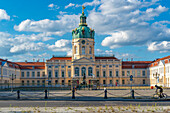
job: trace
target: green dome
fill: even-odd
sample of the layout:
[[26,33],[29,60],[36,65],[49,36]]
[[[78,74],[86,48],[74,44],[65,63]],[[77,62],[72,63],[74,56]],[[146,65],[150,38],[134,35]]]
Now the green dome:
[[93,31],[95,30],[90,29],[92,28],[87,27],[86,20],[86,16],[84,15],[84,11],[80,17],[80,22],[79,27],[74,30],[72,30],[72,37],[73,39],[80,38],[89,38],[94,39],[95,32]]

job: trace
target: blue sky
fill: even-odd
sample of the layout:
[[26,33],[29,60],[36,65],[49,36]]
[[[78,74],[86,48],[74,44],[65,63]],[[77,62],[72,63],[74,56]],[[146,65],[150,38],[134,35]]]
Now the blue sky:
[[71,40],[72,38],[71,33],[72,29],[78,28],[79,18],[82,10],[81,6],[84,5],[86,6],[85,12],[87,19],[88,26],[95,30],[95,51],[96,55],[111,55],[113,54],[120,59],[129,60],[132,58],[135,60],[152,60],[166,56],[168,56],[170,52],[170,0],[59,0],[0,0],[0,39],[0,57],[6,59],[14,61],[22,61],[26,60],[31,61],[34,59],[48,59],[54,55],[71,55]]

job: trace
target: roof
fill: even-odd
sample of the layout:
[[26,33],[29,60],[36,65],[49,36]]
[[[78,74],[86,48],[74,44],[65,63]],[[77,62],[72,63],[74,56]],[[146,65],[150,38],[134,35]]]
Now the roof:
[[148,68],[149,64],[153,62],[151,61],[123,61],[122,64],[122,69],[143,69]]
[[14,62],[17,64],[21,66],[44,66],[45,64],[45,62]]
[[53,57],[49,60],[71,60],[73,58],[71,57]]
[[170,59],[169,61],[170,58],[170,55],[162,58],[156,59],[155,62],[154,60],[150,66],[151,67],[158,66],[158,65],[160,61],[164,61],[166,63],[164,64],[169,63],[170,63]]
[[34,66],[36,67],[32,66],[22,66],[20,67],[21,71],[23,69],[31,69],[29,70],[34,69],[45,69],[45,66]]
[[111,59],[120,60],[115,57],[111,56],[112,57],[95,57],[95,59]]

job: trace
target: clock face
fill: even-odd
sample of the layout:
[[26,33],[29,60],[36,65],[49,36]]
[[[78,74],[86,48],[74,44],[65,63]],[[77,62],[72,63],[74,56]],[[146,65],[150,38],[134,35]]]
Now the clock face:
[[85,40],[82,40],[82,44],[85,44]]

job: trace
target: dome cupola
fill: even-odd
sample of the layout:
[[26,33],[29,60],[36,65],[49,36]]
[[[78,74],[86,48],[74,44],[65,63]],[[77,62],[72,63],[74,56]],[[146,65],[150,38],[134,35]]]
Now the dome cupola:
[[80,38],[89,38],[94,39],[95,32],[93,31],[95,30],[93,30],[87,26],[86,19],[86,15],[85,17],[84,11],[85,7],[83,5],[82,8],[82,15],[80,16],[80,20],[79,27],[75,29],[72,30],[72,37],[73,39]]

